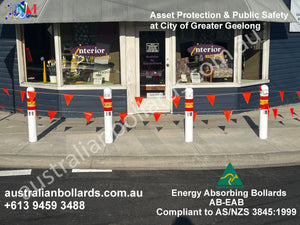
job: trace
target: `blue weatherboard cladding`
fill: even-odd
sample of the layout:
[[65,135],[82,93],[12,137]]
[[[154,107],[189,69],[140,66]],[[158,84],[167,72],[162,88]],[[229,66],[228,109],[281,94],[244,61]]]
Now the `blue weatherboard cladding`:
[[[259,109],[260,100],[259,87],[261,86],[257,85],[254,85],[256,86],[251,86],[239,88],[238,91],[238,96],[239,108],[238,108],[241,112],[249,110],[258,109]],[[249,104],[247,104],[243,96],[242,92],[251,92],[251,96],[250,99]]]
[[[78,117],[85,117],[83,112],[93,112],[93,117],[104,117],[102,102],[101,104],[100,96],[103,96],[103,90],[85,90],[63,91],[44,89],[35,89],[37,93],[36,97],[37,109],[39,115],[48,116],[48,110],[59,111],[55,117]],[[112,90],[113,99],[113,115],[117,117],[119,112],[127,112],[127,105],[126,98],[127,94],[126,90]],[[70,94],[74,95],[71,101],[67,107],[65,99],[64,94]],[[26,103],[25,101],[19,105],[19,108],[23,108],[24,111],[26,111]],[[25,90],[25,88],[22,89]]]
[[[234,94],[237,92],[237,88],[218,88],[220,89],[215,88],[195,89],[194,87],[193,91],[194,97],[194,111],[200,113],[198,114],[220,113],[224,113],[220,110],[228,110],[237,109],[238,107],[238,98],[236,94]],[[175,106],[173,107],[174,113],[183,113],[185,108],[184,89],[173,89],[173,95],[176,95],[176,91],[181,97],[181,99],[179,103],[177,109]],[[206,95],[216,95],[215,103],[213,107],[206,97]],[[232,95],[229,93],[235,93]]]
[[[99,96],[103,96],[103,90],[83,90],[81,91],[61,91],[58,96],[59,100],[59,108],[62,113],[63,117],[84,117],[84,112],[93,112],[93,117],[104,117],[104,110]],[[119,112],[127,112],[127,90],[118,90],[112,89],[113,115],[117,117]],[[64,94],[75,94],[68,107],[66,104]]]
[[[259,109],[259,86],[250,86],[252,87],[234,88],[203,88],[193,89],[194,99],[194,111],[200,114],[223,114],[223,110],[234,110],[233,113],[242,112],[250,110],[255,110]],[[184,93],[185,89],[179,88],[173,90],[173,96],[177,95],[182,96],[177,108],[174,105],[173,109],[174,113],[180,113],[180,114],[184,113],[184,103],[185,105]],[[246,103],[242,94],[244,92],[252,92],[249,104]],[[216,95],[215,99],[214,106],[211,105],[206,96],[207,95]]]
[[[0,89],[1,87],[0,94],[0,106],[4,106],[6,110],[10,111],[14,111],[15,99],[14,93],[12,90],[17,86],[19,82],[17,74],[18,74],[17,59],[16,48],[15,29],[15,25],[4,25],[0,24]],[[7,88],[11,96],[8,96],[1,88]]]
[[[288,104],[292,103],[299,102],[299,99],[295,91],[300,91],[300,33],[289,33],[289,23],[271,23],[270,44],[270,63],[269,67],[270,89],[270,107],[279,105],[284,104]],[[285,91],[284,102],[282,103],[278,91],[282,91],[280,90]],[[290,0],[285,0],[285,2],[290,9]]]

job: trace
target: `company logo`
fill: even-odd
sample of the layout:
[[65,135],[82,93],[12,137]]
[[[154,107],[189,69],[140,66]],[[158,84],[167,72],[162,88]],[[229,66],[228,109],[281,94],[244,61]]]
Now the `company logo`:
[[24,19],[32,17],[37,17],[36,12],[36,4],[33,4],[31,8],[30,8],[29,4],[25,1],[21,1],[16,4],[11,3],[5,6],[4,7],[6,11],[5,15],[5,19]]
[[72,48],[70,52],[76,56],[76,55],[85,56],[97,56],[106,55],[110,52],[109,51],[107,48],[100,46],[89,45],[81,46],[81,45],[78,47]]
[[201,44],[197,43],[197,45],[189,47],[187,50],[191,55],[191,56],[196,55],[214,55],[221,54],[225,49],[224,47],[217,45],[211,44]]
[[227,188],[231,189],[238,188],[244,188],[242,181],[241,181],[233,167],[231,163],[229,163],[222,176],[219,180],[217,185],[216,188]]

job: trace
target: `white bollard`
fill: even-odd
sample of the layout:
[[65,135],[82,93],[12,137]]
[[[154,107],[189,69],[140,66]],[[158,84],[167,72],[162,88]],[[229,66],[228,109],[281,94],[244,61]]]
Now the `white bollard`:
[[260,88],[260,119],[259,134],[259,138],[262,139],[267,139],[268,135],[268,121],[269,99],[269,89],[267,85],[262,85]]
[[193,142],[193,89],[191,88],[186,88],[185,91],[185,142]]
[[37,132],[36,115],[36,101],[34,97],[34,99],[30,99],[28,93],[29,92],[33,92],[36,90],[32,87],[29,87],[28,86],[26,95],[27,99],[27,112],[28,122],[28,126],[29,142],[37,142]]
[[104,90],[104,113],[105,137],[105,143],[109,144],[112,143],[113,143],[113,134],[112,115],[112,92],[111,88],[107,87]]

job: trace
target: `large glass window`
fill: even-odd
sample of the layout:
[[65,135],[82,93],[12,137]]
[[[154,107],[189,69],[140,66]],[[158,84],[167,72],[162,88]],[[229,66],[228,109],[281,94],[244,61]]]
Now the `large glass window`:
[[61,24],[61,38],[62,58],[63,84],[92,84],[96,85],[109,84],[120,84],[120,58],[119,35],[119,30],[118,23],[74,23],[70,24]]
[[242,82],[247,82],[255,80],[261,80],[262,78],[262,69],[263,51],[264,35],[265,29],[264,31],[263,23],[260,24],[261,29],[259,31],[251,30],[243,30],[243,38],[242,53],[243,51],[242,58],[242,69],[243,67],[242,74]]
[[24,25],[25,50],[26,66],[26,77],[28,82],[56,83],[56,78],[55,55],[54,45],[53,30],[53,26],[50,24],[31,24],[29,25]]
[[[184,30],[178,29],[176,33],[176,79],[177,83],[193,83],[193,84],[217,82],[233,82],[234,47],[234,30],[225,29],[223,23],[220,29],[196,29]],[[209,24],[205,24],[207,27]]]
[[[120,84],[120,48],[119,23],[68,23],[56,25],[50,24],[30,24],[17,27],[18,40],[23,40],[17,43],[19,58],[24,57],[26,71],[20,73],[20,81],[40,83],[55,84],[73,85],[85,84],[92,85],[105,85]],[[229,83],[236,82],[249,83],[268,78],[268,62],[263,61],[268,59],[269,33],[269,26],[266,22],[256,23],[261,29],[245,29],[239,32],[232,29],[227,29],[224,23],[217,23],[220,27],[209,28],[210,23],[200,23],[192,22],[193,26],[188,30],[176,29],[176,83],[186,83],[197,84],[223,82]],[[161,55],[151,51],[158,46],[162,53],[165,45],[159,41],[149,39],[146,32],[141,32],[140,40],[145,39],[141,46],[151,49],[145,54],[141,52],[140,78],[141,96],[156,96],[165,94],[165,72],[163,68],[166,62],[160,60]],[[166,38],[159,31],[155,31],[160,38]],[[56,62],[55,57],[61,55],[58,65]],[[134,49],[127,55],[133,55]],[[19,62],[23,67],[23,59]],[[237,79],[234,81],[234,72]],[[124,44],[121,49],[125,51]],[[61,39],[61,45],[57,42]],[[232,70],[238,68],[237,72]]]

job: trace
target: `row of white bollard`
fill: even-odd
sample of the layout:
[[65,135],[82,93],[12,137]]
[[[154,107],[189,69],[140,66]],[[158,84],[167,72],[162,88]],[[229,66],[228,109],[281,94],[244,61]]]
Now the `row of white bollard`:
[[[269,107],[268,100],[269,90],[267,85],[262,85],[260,88],[260,114],[259,137],[261,139],[267,139],[268,133],[268,113]],[[105,143],[109,144],[114,142],[113,141],[112,104],[112,92],[111,88],[107,87],[104,90],[104,115],[105,137]],[[186,88],[185,93],[185,142],[189,143],[194,141],[193,140],[193,90],[192,88]],[[37,141],[36,106],[36,99],[30,99],[28,92],[33,92],[36,90],[32,87],[27,87],[27,110],[28,124],[29,142],[35,142]]]
[[[267,85],[262,85],[260,88],[260,115],[259,134],[259,138],[262,139],[267,139],[268,135],[268,122],[269,102],[268,103],[269,96],[269,89]],[[185,142],[190,143],[188,142],[193,142],[193,89],[191,88],[186,88],[185,91]]]
[[[112,92],[111,88],[107,87],[104,90],[104,114],[105,136],[105,143],[109,144],[114,142],[113,141],[113,134],[112,113]],[[37,142],[37,122],[36,115],[37,117],[36,110],[36,101],[34,97],[34,99],[30,99],[28,92],[35,92],[35,89],[32,87],[28,87],[27,90],[26,94],[27,98],[27,108],[28,126],[29,142]]]

